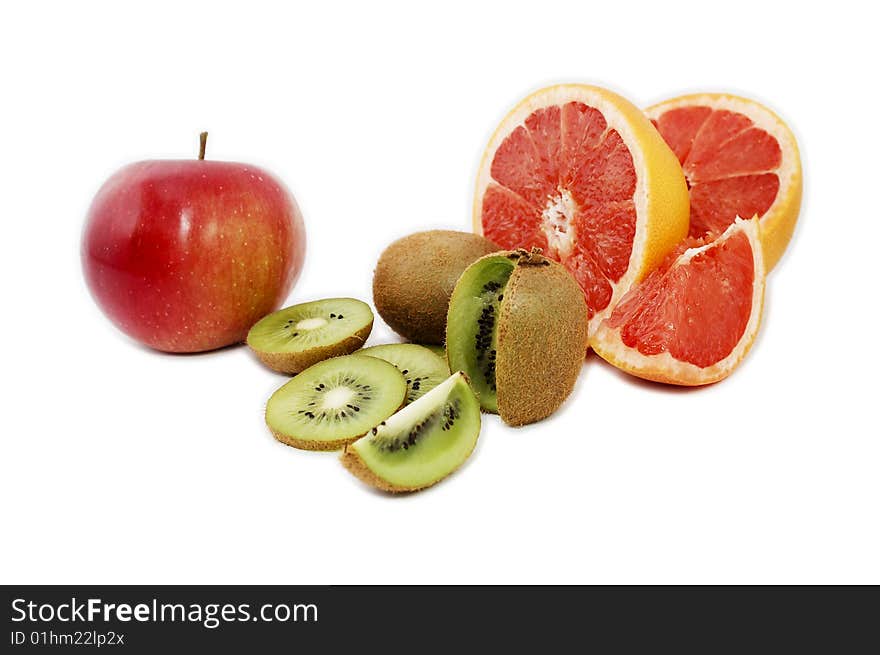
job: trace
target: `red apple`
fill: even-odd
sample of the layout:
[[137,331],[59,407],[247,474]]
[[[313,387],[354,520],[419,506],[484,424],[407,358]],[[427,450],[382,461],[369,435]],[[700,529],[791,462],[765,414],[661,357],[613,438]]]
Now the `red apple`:
[[119,170],[99,190],[89,210],[82,241],[82,260],[86,281],[99,307],[124,333],[153,348],[169,352],[200,352],[243,341],[252,324],[281,305],[299,276],[305,252],[305,234],[302,217],[294,199],[281,182],[264,170],[247,164],[204,160],[204,134],[199,160],[157,160],[134,163]]

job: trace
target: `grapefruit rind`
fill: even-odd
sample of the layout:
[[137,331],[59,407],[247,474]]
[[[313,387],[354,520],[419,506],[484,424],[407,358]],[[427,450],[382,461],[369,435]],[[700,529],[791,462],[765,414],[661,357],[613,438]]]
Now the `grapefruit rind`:
[[714,247],[739,232],[745,233],[751,245],[754,269],[754,280],[752,294],[751,312],[743,334],[732,351],[723,359],[707,367],[701,367],[673,358],[667,351],[654,355],[645,355],[623,343],[620,337],[620,330],[609,327],[607,321],[600,324],[591,341],[592,348],[600,357],[617,368],[635,376],[653,381],[684,386],[696,386],[714,383],[726,378],[746,356],[759,330],[763,306],[766,272],[763,255],[758,221],[754,219],[746,220],[737,218],[720,237],[711,243],[695,248],[688,249],[677,258],[673,266],[686,265],[688,261],[701,251]]
[[633,198],[636,208],[636,226],[628,268],[617,282],[608,281],[613,290],[610,301],[606,307],[593,315],[588,324],[588,331],[591,335],[600,323],[613,309],[622,295],[658,265],[679,242],[687,236],[689,224],[689,197],[686,182],[677,158],[642,111],[620,95],[601,87],[579,84],[562,84],[541,89],[527,96],[509,112],[496,129],[483,154],[477,178],[473,208],[474,232],[483,235],[482,215],[483,197],[492,179],[490,171],[495,152],[508,136],[534,112],[545,107],[576,101],[596,109],[602,113],[607,123],[606,131],[616,130],[631,154],[636,172],[636,188]]
[[776,139],[782,152],[781,165],[774,171],[779,179],[779,189],[772,205],[760,218],[760,230],[764,261],[768,272],[772,270],[782,256],[793,234],[798,217],[802,198],[803,177],[798,147],[794,135],[782,119],[771,110],[755,101],[735,95],[716,93],[703,93],[682,96],[653,105],[644,111],[649,119],[655,120],[668,111],[683,107],[707,106],[714,110],[727,110],[745,115],[759,128],[765,131]]

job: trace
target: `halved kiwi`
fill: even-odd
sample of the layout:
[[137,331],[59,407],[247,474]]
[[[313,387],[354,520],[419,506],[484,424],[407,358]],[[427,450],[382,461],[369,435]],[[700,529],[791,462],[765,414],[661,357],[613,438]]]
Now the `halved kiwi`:
[[322,360],[351,353],[361,347],[371,332],[374,317],[370,307],[364,302],[351,298],[332,298],[298,304],[269,314],[254,325],[248,333],[247,343],[261,361],[274,370],[288,374],[295,374]]
[[467,373],[484,409],[491,412],[497,412],[496,366],[498,342],[498,320],[506,286],[514,269],[515,261],[503,256],[491,256],[480,260],[480,266],[473,265],[466,270],[456,288],[451,301],[454,305],[451,314],[455,320],[447,324],[447,340],[453,347],[448,349],[450,364]]
[[327,359],[305,370],[277,390],[269,399],[266,410],[266,422],[276,439],[291,446],[308,450],[333,450],[353,441],[387,418],[403,405],[407,390],[405,379],[394,366],[378,358],[356,355]]
[[363,348],[358,354],[377,357],[390,363],[400,370],[407,382],[407,403],[413,402],[438,385],[451,374],[444,358],[440,357],[424,346],[413,344],[388,344]]
[[480,406],[463,373],[457,372],[423,396],[396,413],[365,436],[345,448],[341,456],[342,463],[356,476],[371,486],[391,492],[415,491],[433,485],[455,471],[469,456],[475,447],[481,426]]
[[484,410],[498,413],[509,425],[521,425],[542,419],[557,409],[571,392],[582,366],[587,348],[587,309],[582,290],[568,271],[561,265],[542,256],[539,251],[518,250],[487,255],[468,267],[459,279],[450,301],[447,323],[447,354],[450,368],[467,372]]

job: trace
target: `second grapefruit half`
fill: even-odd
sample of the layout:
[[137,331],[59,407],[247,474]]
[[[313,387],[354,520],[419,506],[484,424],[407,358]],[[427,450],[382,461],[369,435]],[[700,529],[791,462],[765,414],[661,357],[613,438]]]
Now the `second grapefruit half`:
[[772,269],[783,253],[792,235],[799,212],[802,192],[802,174],[796,138],[782,120],[771,111],[755,101],[731,95],[705,93],[674,98],[649,108],[646,113],[678,157],[688,182],[690,197],[690,237],[697,238],[720,234],[738,217],[760,216],[761,238],[767,269]]
[[526,97],[503,119],[486,148],[478,175],[474,204],[475,230],[506,249],[541,247],[545,255],[562,263],[583,288],[589,312],[589,330],[591,334],[623,294],[655,267],[688,233],[688,190],[678,159],[641,111],[621,96],[596,86],[568,84],[545,88]]

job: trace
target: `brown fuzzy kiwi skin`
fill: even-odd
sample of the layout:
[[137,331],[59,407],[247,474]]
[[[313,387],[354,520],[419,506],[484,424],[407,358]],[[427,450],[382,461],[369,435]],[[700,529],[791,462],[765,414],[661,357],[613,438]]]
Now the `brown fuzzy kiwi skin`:
[[331,451],[338,450],[355,441],[364,435],[361,435],[346,439],[329,441],[309,440],[300,439],[283,434],[270,427],[271,431],[276,440],[287,445],[301,450],[318,451]]
[[379,314],[393,330],[410,341],[427,344],[440,344],[444,343],[446,318],[449,300],[458,278],[467,267],[482,256],[501,250],[499,246],[476,234],[446,230],[431,230],[410,235],[393,242],[381,255],[374,273],[373,282],[374,304]]
[[[456,469],[426,485],[416,486],[402,486],[393,484],[379,477],[370,469],[366,465],[357,452],[345,446],[340,457],[342,464],[356,477],[368,485],[383,491],[395,494],[408,493],[422,490],[432,486],[452,475]],[[463,461],[467,461],[476,446],[476,440],[471,450]]]
[[260,351],[248,340],[248,346],[264,364],[275,371],[289,375],[294,375],[325,359],[350,354],[361,348],[369,336],[373,326],[372,320],[354,335],[332,345],[315,347],[298,353]]
[[588,314],[584,295],[579,285],[563,266],[540,255],[540,251],[519,250],[507,254],[517,261],[504,292],[498,318],[498,335],[496,361],[496,383],[499,416],[510,426],[519,426],[538,421],[552,414],[570,394],[581,370],[588,346]]
[[394,485],[379,477],[369,469],[359,455],[353,449],[349,449],[346,445],[339,459],[347,470],[363,482],[368,485],[386,492],[395,493],[404,493],[416,491],[425,487],[405,487]]

